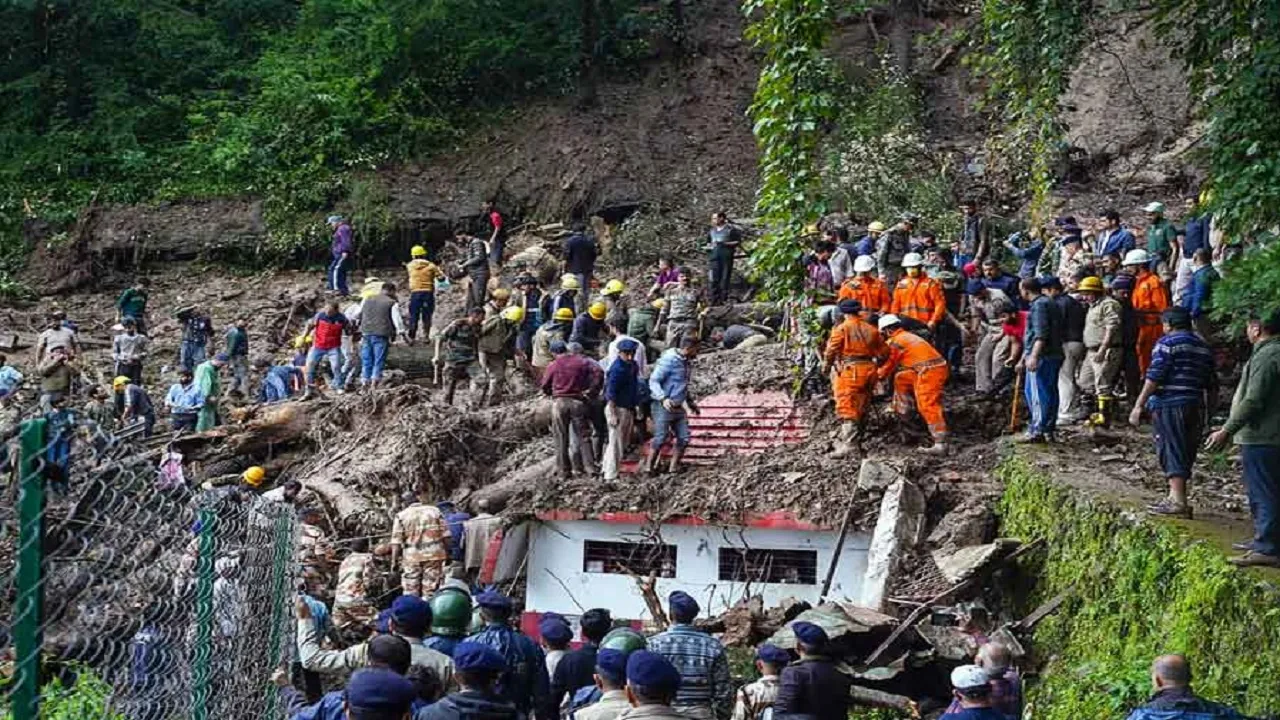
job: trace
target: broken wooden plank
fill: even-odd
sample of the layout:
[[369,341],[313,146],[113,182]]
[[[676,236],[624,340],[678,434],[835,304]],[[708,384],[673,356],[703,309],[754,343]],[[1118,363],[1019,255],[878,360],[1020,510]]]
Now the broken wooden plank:
[[908,697],[856,685],[851,685],[850,690],[850,696],[854,703],[866,706],[888,708],[907,713],[913,718],[920,718],[919,706],[915,701]]
[[1060,608],[1071,593],[1072,589],[1069,589],[1052,598],[1038,607],[1023,619],[1017,622],[1012,626],[1014,630],[1025,632],[1032,630],[1040,621]]

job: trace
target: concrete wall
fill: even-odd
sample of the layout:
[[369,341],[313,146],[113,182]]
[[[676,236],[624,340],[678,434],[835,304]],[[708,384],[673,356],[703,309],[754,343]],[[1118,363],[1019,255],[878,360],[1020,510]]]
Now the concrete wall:
[[[593,540],[616,542],[645,542],[639,525],[584,520],[536,523],[532,531],[527,576],[527,610],[540,612],[553,611],[574,616],[591,607],[609,607],[616,618],[643,619],[649,616],[631,575],[583,572],[584,541]],[[814,550],[817,555],[817,584],[751,583],[752,594],[762,594],[766,608],[790,596],[816,603],[834,549],[837,532],[711,526],[662,525],[662,541],[678,548],[675,578],[657,578],[657,592],[661,598],[679,588],[697,598],[705,613],[719,614],[745,595],[747,584],[719,580],[719,550],[725,547],[780,550]],[[846,539],[831,590],[834,597],[857,597],[866,567],[869,536],[851,533]]]

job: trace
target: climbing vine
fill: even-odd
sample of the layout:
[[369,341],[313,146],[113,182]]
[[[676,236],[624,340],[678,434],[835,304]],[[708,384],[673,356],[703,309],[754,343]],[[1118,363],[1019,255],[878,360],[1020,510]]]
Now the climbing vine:
[[757,216],[766,229],[751,254],[751,270],[766,297],[778,299],[794,296],[800,289],[803,273],[800,258],[803,248],[800,240],[806,223],[816,221],[824,211],[819,146],[825,130],[838,113],[833,89],[836,72],[833,62],[822,53],[836,17],[833,0],[744,0],[743,10],[751,19],[746,35],[764,52],[764,61],[750,113],[759,150],[760,185],[756,206]]
[[1003,175],[1013,189],[1030,195],[1032,218],[1042,220],[1064,148],[1064,127],[1058,118],[1058,99],[1068,86],[1071,69],[1086,39],[1085,23],[1093,5],[1072,0],[982,0],[979,23],[974,39],[976,47],[966,60],[978,75],[988,82],[982,103],[989,114],[999,119],[1004,131],[992,136],[988,149],[991,169]]

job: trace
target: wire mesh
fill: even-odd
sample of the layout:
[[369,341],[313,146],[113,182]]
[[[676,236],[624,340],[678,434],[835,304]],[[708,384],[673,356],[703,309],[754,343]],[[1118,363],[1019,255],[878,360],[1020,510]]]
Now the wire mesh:
[[23,688],[38,688],[44,716],[60,716],[64,710],[82,718],[261,718],[272,714],[277,700],[270,679],[273,670],[291,659],[293,643],[292,603],[297,570],[294,560],[297,526],[292,506],[269,501],[243,486],[193,488],[158,470],[165,450],[118,438],[68,413],[55,412],[22,427],[22,462],[12,440],[6,445],[3,498],[0,508],[0,614],[14,642],[0,638],[9,655],[3,682],[7,685],[0,716],[24,720],[37,717]]

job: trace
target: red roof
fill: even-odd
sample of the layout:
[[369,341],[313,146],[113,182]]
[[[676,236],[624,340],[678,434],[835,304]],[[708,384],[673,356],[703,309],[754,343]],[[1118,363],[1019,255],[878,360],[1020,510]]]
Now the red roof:
[[[693,464],[711,465],[717,459],[732,451],[743,454],[756,454],[783,444],[804,443],[809,437],[810,423],[804,412],[787,393],[776,391],[752,393],[727,393],[710,396],[698,402],[701,415],[689,414],[688,418],[692,439],[684,459]],[[672,448],[669,443],[663,450],[664,455],[670,454]]]

